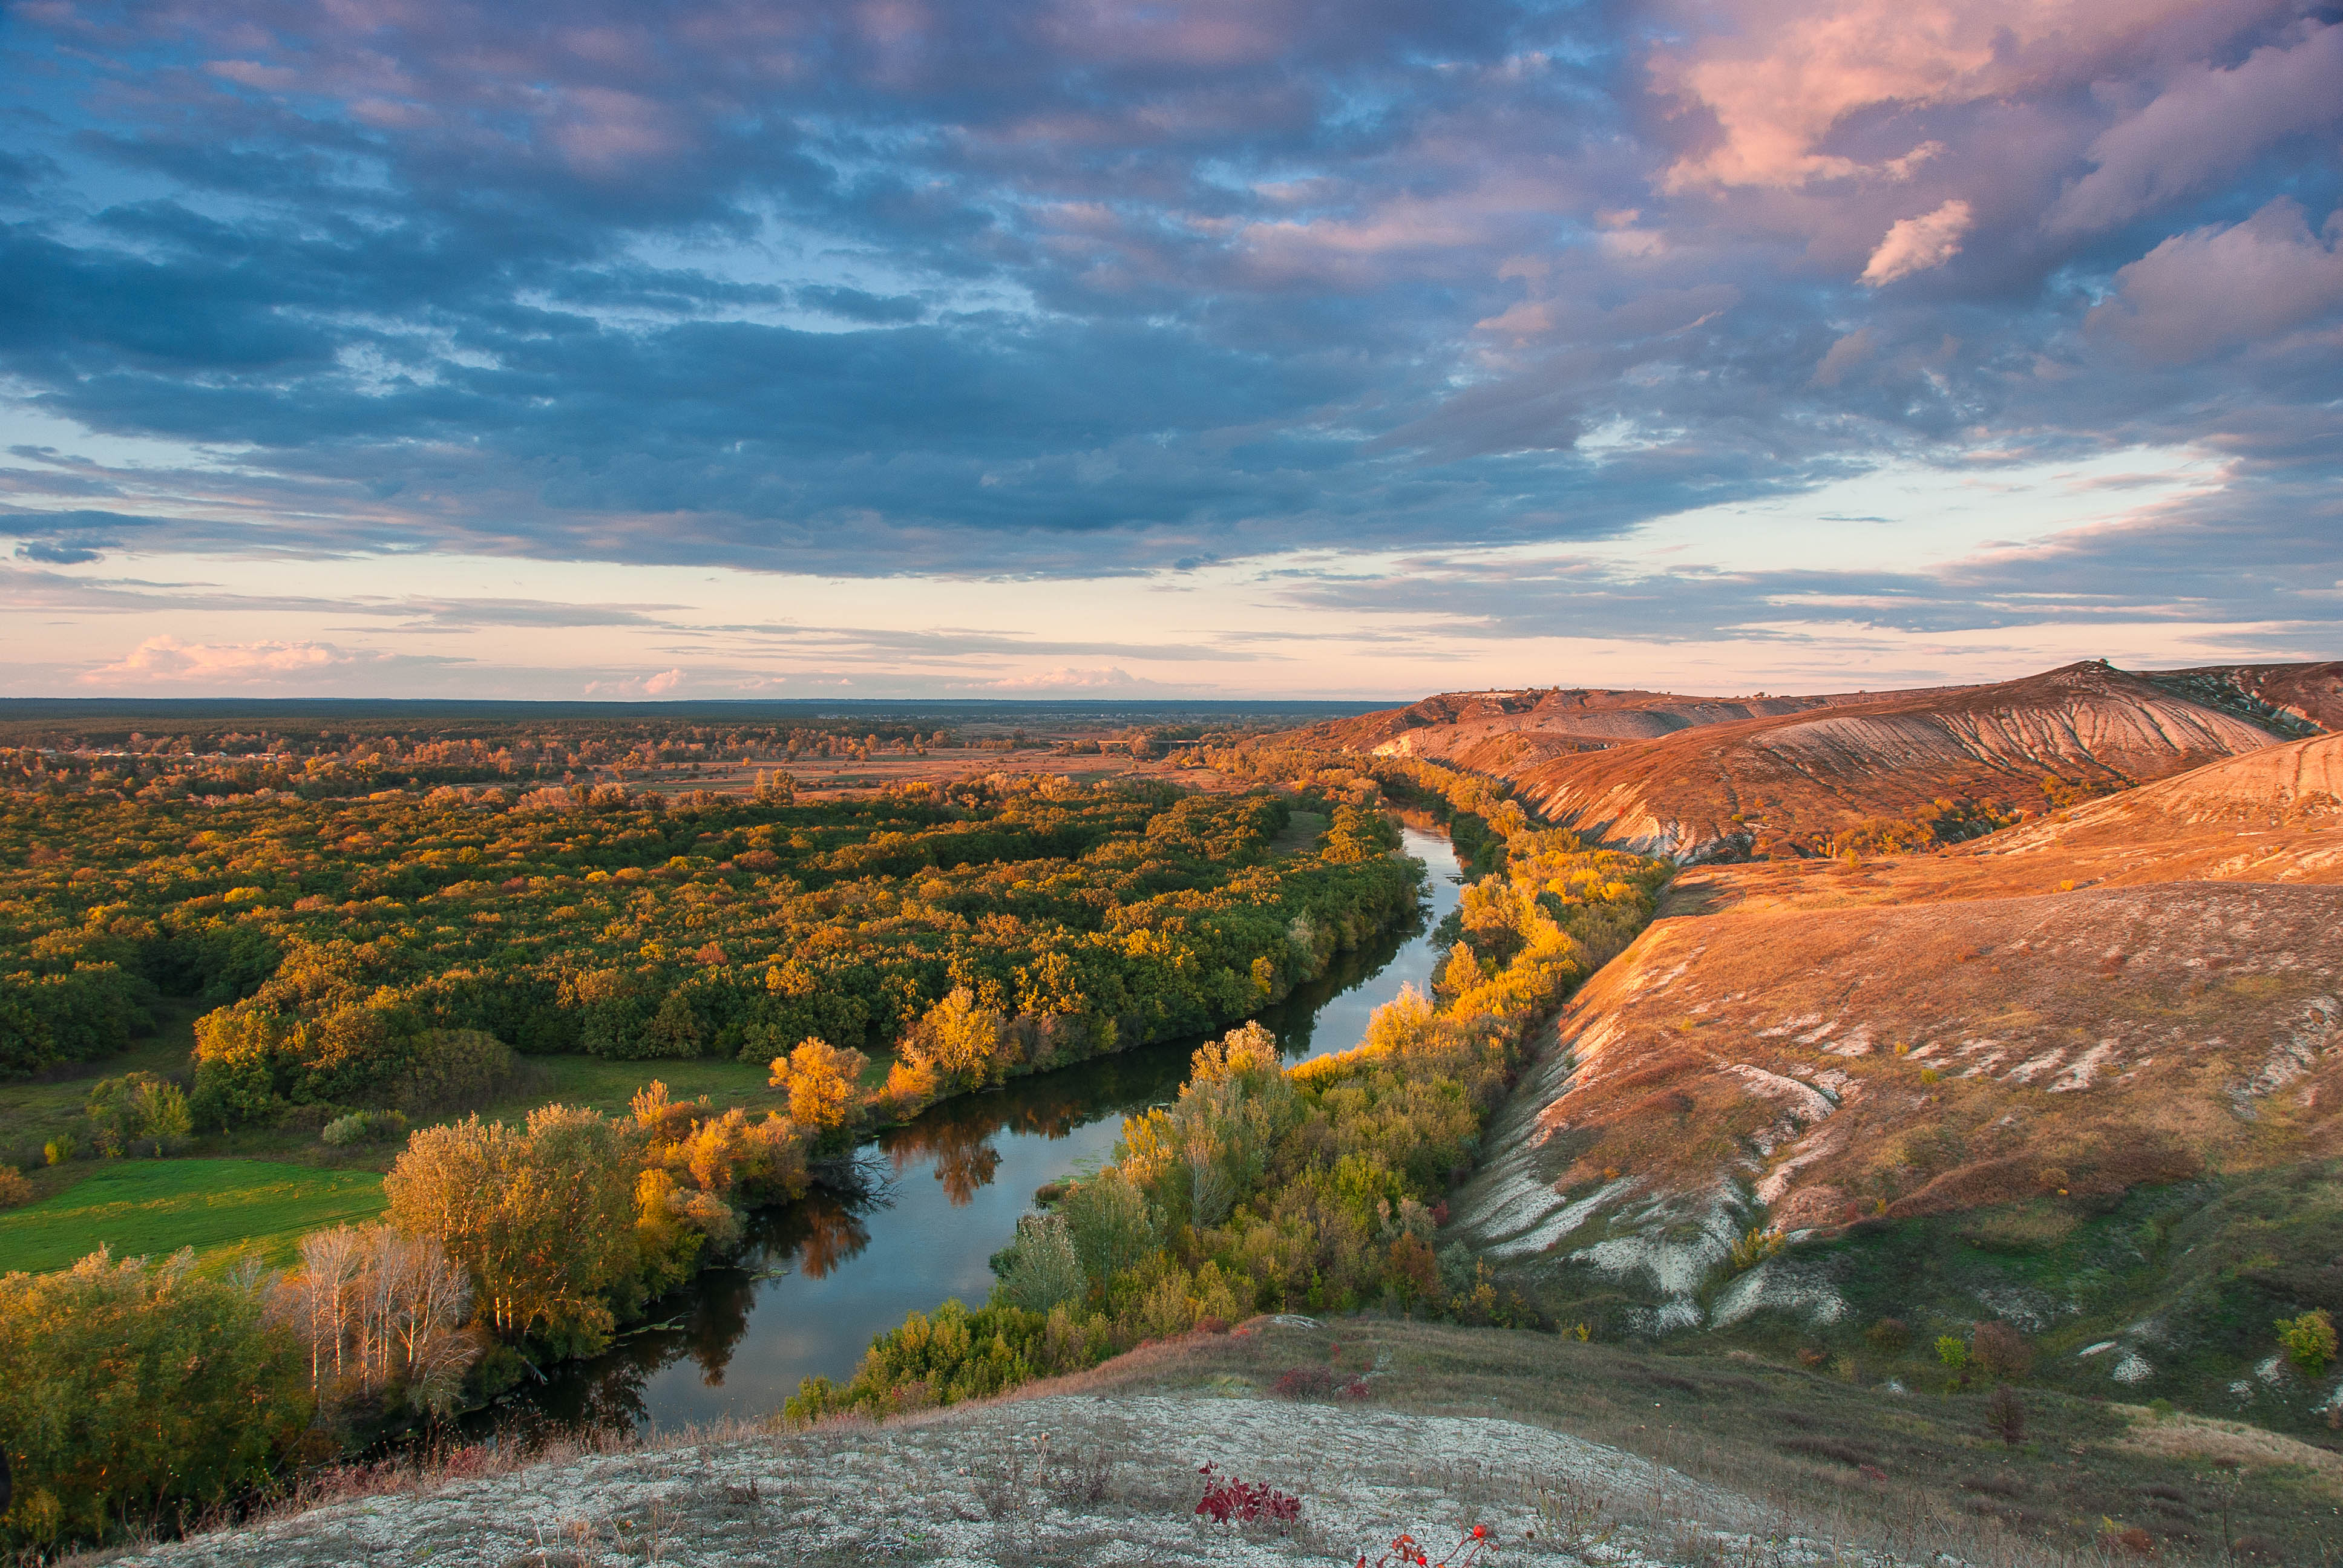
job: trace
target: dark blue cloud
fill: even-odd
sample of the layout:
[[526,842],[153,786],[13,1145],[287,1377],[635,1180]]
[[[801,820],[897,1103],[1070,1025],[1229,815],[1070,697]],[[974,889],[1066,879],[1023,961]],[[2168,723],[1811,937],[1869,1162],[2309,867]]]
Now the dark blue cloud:
[[[1797,0],[1748,13],[1732,30],[1678,0],[1557,6],[1380,0],[672,5],[242,6],[59,3],[19,16],[0,63],[23,85],[0,170],[0,369],[26,405],[110,436],[158,437],[206,451],[178,506],[105,501],[102,479],[41,464],[0,477],[28,558],[52,561],[132,537],[196,548],[448,549],[835,571],[1115,572],[1297,547],[1417,548],[1597,538],[1681,508],[1795,491],[1881,462],[2192,443],[2240,462],[2225,511],[2170,517],[2092,564],[2112,605],[2180,601],[2167,569],[2198,540],[2199,599],[2262,606],[2246,560],[2334,580],[2333,487],[2343,282],[2321,293],[2343,175],[2318,105],[2228,116],[2215,146],[2174,140],[2192,105],[2310,73],[2335,45],[2328,13],[2217,0],[2173,17],[2110,4],[2039,36],[2018,7],[1984,44],[1865,62],[1867,75],[1934,84],[1811,105],[1837,87]],[[2149,253],[2253,221],[2275,236],[2297,306],[2258,335],[2155,317],[2186,291],[2148,286],[2215,245]],[[1899,625],[1986,624],[2006,604],[1995,584],[1935,576]],[[123,520],[73,522],[55,504],[77,483]],[[1888,246],[1925,218],[1940,238],[1889,267]],[[2255,216],[2283,193],[2308,215],[2298,231]]]

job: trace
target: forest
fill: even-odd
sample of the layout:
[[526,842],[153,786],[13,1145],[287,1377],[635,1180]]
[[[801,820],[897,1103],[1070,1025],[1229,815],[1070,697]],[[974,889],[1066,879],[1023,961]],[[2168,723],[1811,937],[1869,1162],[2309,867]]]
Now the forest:
[[[1202,1034],[1250,1015],[1415,908],[1422,867],[1402,858],[1374,778],[1351,773],[1285,781],[1272,766],[1234,793],[1140,777],[1097,788],[1002,774],[906,784],[864,799],[799,802],[783,779],[742,794],[647,792],[616,782],[193,799],[38,787],[0,797],[0,1071],[41,1076],[103,1060],[139,1036],[163,998],[197,998],[192,1081],[136,1073],[98,1081],[80,1135],[21,1152],[25,1163],[155,1157],[219,1128],[310,1129],[327,1145],[392,1141],[383,1221],[312,1231],[291,1269],[206,1271],[191,1259],[88,1257],[67,1271],[0,1279],[0,1414],[16,1487],[0,1525],[19,1546],[87,1541],[201,1517],[396,1423],[473,1405],[554,1358],[594,1352],[651,1300],[734,1244],[746,1210],[799,1197],[866,1132],[950,1095],[1142,1041]],[[537,1055],[561,1051],[641,1061],[647,1086],[623,1115],[550,1103],[517,1123],[449,1118]],[[762,1116],[669,1095],[659,1063],[736,1058],[767,1068],[788,1109]],[[1311,831],[1286,834],[1296,805],[1315,809]],[[87,1353],[113,1334],[122,1355]]]
[[[988,1302],[946,1302],[880,1337],[848,1383],[809,1382],[792,1414],[945,1403],[1099,1361],[1145,1338],[1265,1310],[1383,1310],[1529,1327],[1538,1315],[1437,1241],[1445,1190],[1467,1171],[1536,1024],[1649,919],[1669,868],[1540,828],[1497,784],[1433,764],[1200,739],[1152,771],[1094,784],[1003,772],[906,780],[854,799],[801,799],[784,769],[736,793],[596,779],[194,796],[43,781],[0,795],[0,1075],[99,1071],[167,1005],[196,1005],[192,1074],[100,1077],[75,1133],[15,1154],[60,1178],[81,1160],[154,1159],[239,1129],[303,1130],[327,1148],[385,1147],[382,1219],[310,1231],[283,1270],[94,1253],[65,1271],[0,1278],[0,1405],[15,1491],[0,1529],[34,1549],[178,1525],[257,1495],[381,1432],[476,1405],[557,1359],[597,1352],[656,1299],[736,1245],[749,1211],[845,1179],[858,1141],[950,1096],[1146,1041],[1207,1036],[1255,1013],[1415,910],[1423,867],[1398,855],[1393,803],[1441,818],[1471,873],[1432,994],[1403,993],[1356,1049],[1287,1069],[1258,1024],[1202,1046],[1177,1101],[1131,1120],[1106,1170],[1070,1184],[1008,1241]],[[510,1121],[452,1116],[514,1079],[528,1058],[567,1052],[640,1063],[645,1086],[621,1113],[550,1103]],[[704,1057],[757,1063],[786,1106],[762,1114],[672,1094],[658,1075]]]
[[484,1033],[522,1052],[582,1051],[615,1058],[769,1057],[812,1036],[846,1049],[890,1049],[936,1000],[963,986],[985,1007],[1027,1021],[1038,1061],[1203,1030],[1257,1010],[1344,944],[1408,907],[1413,886],[1371,834],[1354,845],[1340,827],[1322,855],[1274,862],[1266,850],[1289,810],[1278,797],[1182,795],[1160,784],[1087,792],[977,781],[908,789],[883,799],[801,806],[705,792],[662,798],[612,785],[481,797],[450,789],[357,800],[258,799],[221,808],[21,793],[0,801],[0,1073],[21,1073],[120,1050],[164,992],[217,1004],[200,1022],[193,1114],[204,1124],[279,1116],[295,1105],[356,1107],[446,1099],[472,1070],[462,1036]]

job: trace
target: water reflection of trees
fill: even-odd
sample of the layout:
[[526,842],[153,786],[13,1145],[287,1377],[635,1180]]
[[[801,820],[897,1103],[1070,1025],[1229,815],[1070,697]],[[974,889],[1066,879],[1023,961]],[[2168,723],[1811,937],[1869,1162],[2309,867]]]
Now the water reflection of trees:
[[815,1194],[791,1211],[802,1228],[795,1248],[796,1267],[811,1279],[823,1279],[866,1250],[871,1240],[870,1229],[860,1212],[832,1199]]
[[[880,1134],[877,1155],[820,1169],[818,1186],[798,1203],[751,1214],[738,1266],[709,1269],[683,1291],[649,1305],[648,1321],[678,1325],[633,1334],[598,1358],[550,1370],[547,1382],[524,1384],[511,1406],[464,1418],[464,1430],[475,1438],[494,1432],[522,1437],[556,1432],[639,1430],[650,1421],[647,1388],[654,1374],[689,1355],[708,1386],[722,1386],[771,1272],[801,1272],[813,1281],[830,1277],[872,1245],[872,1221],[892,1201],[887,1181],[925,1159],[954,1207],[965,1206],[996,1179],[1002,1161],[999,1135],[1060,1140],[1102,1118],[1129,1114],[1177,1096],[1195,1040],[1157,1045],[1017,1081],[1001,1091],[945,1102],[910,1123]],[[1291,1055],[1306,1051],[1316,1016],[1329,1000],[1381,969],[1416,931],[1411,929],[1342,956],[1333,969],[1262,1016]],[[752,1358],[740,1375],[753,1385],[759,1370]],[[853,1339],[891,1322],[853,1327]],[[1001,1238],[970,1237],[989,1251]]]

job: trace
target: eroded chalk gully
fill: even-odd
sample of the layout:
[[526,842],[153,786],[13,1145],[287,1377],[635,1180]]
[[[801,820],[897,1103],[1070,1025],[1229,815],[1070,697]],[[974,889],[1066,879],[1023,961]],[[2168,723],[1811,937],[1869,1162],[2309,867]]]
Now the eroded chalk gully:
[[[1016,1081],[1000,1091],[950,1101],[875,1140],[862,1151],[878,1181],[869,1200],[850,1203],[825,1194],[754,1218],[739,1256],[651,1306],[647,1322],[604,1355],[564,1365],[472,1419],[484,1426],[507,1424],[517,1414],[566,1425],[668,1430],[723,1418],[756,1419],[776,1411],[809,1374],[845,1380],[873,1336],[952,1297],[980,1305],[991,1286],[988,1258],[1008,1241],[1038,1186],[1105,1161],[1129,1113],[1175,1098],[1196,1040],[1160,1044]],[[1441,956],[1431,931],[1461,898],[1461,870],[1447,838],[1433,829],[1406,827],[1403,848],[1430,869],[1422,919],[1370,948],[1338,959],[1334,970],[1260,1016],[1294,1061],[1346,1049],[1361,1040],[1371,1014],[1408,983],[1427,990]]]

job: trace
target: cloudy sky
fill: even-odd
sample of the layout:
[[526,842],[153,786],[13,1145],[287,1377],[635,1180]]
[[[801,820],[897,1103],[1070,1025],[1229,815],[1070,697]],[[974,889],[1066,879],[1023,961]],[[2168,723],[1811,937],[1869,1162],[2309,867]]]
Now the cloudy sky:
[[568,0],[558,6],[444,0],[15,0],[0,19],[0,684],[7,694],[1411,696],[1439,688],[1549,683],[1806,691],[2006,676],[2090,655],[2146,666],[2343,654],[2343,5],[2299,0]]

